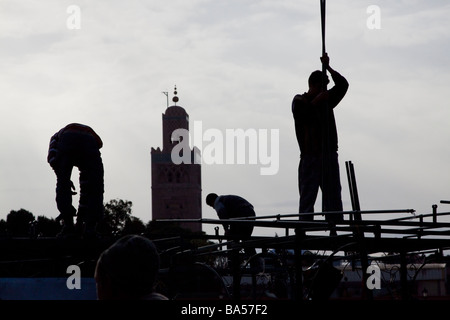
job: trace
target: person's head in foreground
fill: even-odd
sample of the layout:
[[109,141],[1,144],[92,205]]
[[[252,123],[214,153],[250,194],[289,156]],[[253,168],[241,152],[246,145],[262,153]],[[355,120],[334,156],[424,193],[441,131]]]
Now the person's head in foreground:
[[155,281],[159,270],[159,255],[155,246],[151,240],[142,236],[136,235],[127,235],[118,240],[101,254],[97,262],[95,273],[95,278],[97,289],[97,298],[100,300],[167,300],[167,297],[154,292]]

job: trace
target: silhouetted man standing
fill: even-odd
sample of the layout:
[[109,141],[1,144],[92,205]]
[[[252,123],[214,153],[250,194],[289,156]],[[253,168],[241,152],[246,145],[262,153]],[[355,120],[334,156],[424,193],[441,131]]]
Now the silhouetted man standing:
[[[78,233],[82,233],[87,237],[95,235],[95,230],[96,226],[103,214],[104,173],[104,169],[100,152],[103,144],[101,139],[91,127],[81,124],[73,123],[66,126],[54,134],[50,139],[49,150],[47,160],[50,165],[53,169],[57,177],[56,190],[56,203],[60,214],[56,220],[63,220],[63,228],[59,236],[66,236]],[[71,178],[73,167],[78,167],[80,175],[79,179],[80,187],[80,191],[78,213],[72,204],[72,195],[76,194]],[[75,228],[73,217],[77,215],[77,228]]]
[[[335,84],[331,89],[327,90],[326,86],[329,82],[328,76],[319,70],[312,72],[308,80],[309,90],[303,94],[298,94],[293,98],[292,109],[295,125],[295,131],[301,154],[298,172],[298,184],[300,197],[299,206],[299,213],[314,213],[314,206],[320,186],[322,193],[322,211],[342,211],[341,189],[338,158],[338,138],[334,114],[334,109],[340,102],[348,90],[348,82],[343,76],[331,68],[329,64],[329,58],[326,54],[320,59],[331,76]],[[334,222],[344,219],[341,213],[336,215],[326,215],[327,221]],[[300,219],[313,220],[313,216],[306,216]]]

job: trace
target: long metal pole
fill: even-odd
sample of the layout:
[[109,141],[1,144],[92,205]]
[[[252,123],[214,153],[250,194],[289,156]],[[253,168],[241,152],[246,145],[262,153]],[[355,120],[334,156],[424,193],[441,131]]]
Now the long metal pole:
[[[330,114],[328,103],[326,100],[323,107],[321,116],[323,121],[321,130],[322,136],[322,201],[323,211],[330,211],[330,197],[327,195],[330,191],[330,162],[331,156],[330,151],[329,130]],[[320,0],[321,18],[321,28],[322,50],[322,57],[325,57],[326,53],[325,37],[326,31],[326,0]],[[322,90],[323,92],[327,91],[327,64],[322,63]]]
[[[322,44],[322,56],[324,56],[326,52],[325,41],[325,30],[326,22],[325,24],[326,12],[326,2],[325,0],[321,0],[321,24]],[[322,83],[323,89],[326,90],[326,67],[323,63],[322,68],[323,74]]]

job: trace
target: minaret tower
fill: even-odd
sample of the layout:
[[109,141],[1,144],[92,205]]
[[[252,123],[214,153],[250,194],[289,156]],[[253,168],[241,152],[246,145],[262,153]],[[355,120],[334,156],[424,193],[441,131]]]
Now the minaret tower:
[[[185,163],[177,164],[173,163],[171,156],[171,152],[173,148],[180,140],[173,139],[172,134],[176,129],[184,129],[189,130],[189,117],[185,109],[176,105],[179,100],[177,93],[177,89],[175,85],[173,101],[174,105],[168,107],[162,115],[162,133],[163,139],[162,150],[158,147],[157,149],[151,148],[152,199],[152,219],[198,219],[202,217],[201,180],[201,165],[196,163],[186,164]],[[201,223],[184,223],[179,226],[197,232],[202,231]],[[191,151],[191,159],[195,159],[196,153],[200,153],[198,149],[194,147]]]

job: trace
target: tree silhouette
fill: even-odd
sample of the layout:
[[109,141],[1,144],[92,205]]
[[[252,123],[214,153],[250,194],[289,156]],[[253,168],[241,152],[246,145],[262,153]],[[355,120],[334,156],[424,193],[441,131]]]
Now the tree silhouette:
[[6,220],[0,220],[0,235],[5,236],[22,237],[26,236],[33,237],[54,237],[60,231],[61,227],[59,223],[54,219],[50,219],[44,216],[38,216],[36,220],[32,213],[24,209],[18,210],[11,210],[7,216]]
[[125,223],[124,227],[121,232],[122,235],[132,234],[136,234],[141,235],[145,233],[146,227],[142,220],[136,217],[130,216],[128,220]]
[[19,211],[11,210],[7,216],[6,223],[7,234],[11,236],[16,236],[21,237],[30,235],[30,230],[31,224],[35,219],[34,215],[30,212],[24,209],[17,210]]
[[48,218],[44,216],[38,216],[36,220],[35,229],[36,236],[43,237],[52,237],[56,236],[56,234],[60,232],[61,228],[61,226],[59,222],[52,218],[52,219]]
[[119,199],[113,199],[104,205],[104,215],[102,220],[98,228],[99,232],[103,234],[110,235],[120,235],[125,226],[126,222],[129,220],[132,213],[132,202],[130,201]]
[[3,219],[1,219],[0,222],[0,236],[6,236],[7,234],[7,225],[5,220]]

